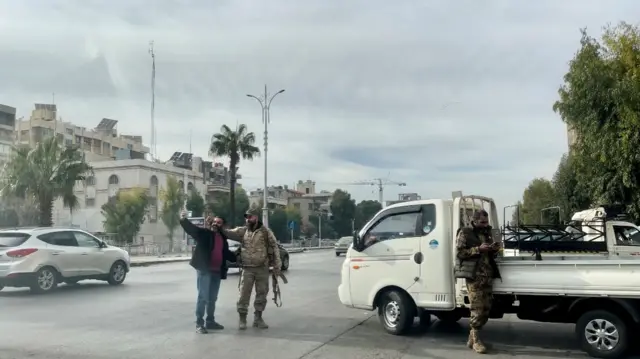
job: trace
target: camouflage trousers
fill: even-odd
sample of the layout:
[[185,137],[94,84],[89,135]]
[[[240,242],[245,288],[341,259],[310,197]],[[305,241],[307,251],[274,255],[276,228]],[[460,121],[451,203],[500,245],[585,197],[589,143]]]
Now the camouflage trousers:
[[254,308],[256,312],[264,312],[268,298],[270,273],[268,267],[243,267],[239,285],[239,298],[237,302],[237,311],[241,314],[247,314],[250,302],[252,292],[254,287],[256,293],[254,301]]
[[480,330],[488,321],[493,300],[492,287],[492,280],[489,278],[479,278],[473,281],[467,280],[466,282],[470,307],[470,314],[469,324],[472,330]]

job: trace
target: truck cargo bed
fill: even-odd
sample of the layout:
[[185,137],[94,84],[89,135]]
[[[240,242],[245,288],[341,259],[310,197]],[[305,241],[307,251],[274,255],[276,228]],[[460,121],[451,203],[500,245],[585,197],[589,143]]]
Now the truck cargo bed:
[[502,280],[497,279],[494,283],[494,294],[544,295],[627,297],[640,297],[640,259],[596,259],[592,256],[578,257],[565,257],[550,258],[540,261],[533,258],[517,257],[503,257],[498,260]]

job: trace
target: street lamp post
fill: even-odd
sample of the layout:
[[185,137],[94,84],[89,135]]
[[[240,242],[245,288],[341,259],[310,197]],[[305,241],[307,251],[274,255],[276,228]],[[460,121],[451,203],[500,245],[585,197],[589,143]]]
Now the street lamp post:
[[284,92],[286,90],[281,89],[270,97],[268,93],[266,84],[265,83],[264,94],[259,96],[248,94],[245,96],[253,98],[259,102],[262,110],[262,121],[264,124],[264,180],[263,197],[262,220],[264,226],[268,227],[268,208],[267,167],[268,162],[267,158],[268,144],[268,125],[270,122],[270,105],[274,98],[279,94]]

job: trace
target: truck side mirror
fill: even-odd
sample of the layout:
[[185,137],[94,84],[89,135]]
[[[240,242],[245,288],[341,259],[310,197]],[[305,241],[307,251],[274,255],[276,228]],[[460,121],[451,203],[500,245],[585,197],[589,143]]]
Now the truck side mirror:
[[353,249],[360,252],[361,251],[365,248],[364,247],[362,240],[359,235],[357,231],[354,231],[353,238]]

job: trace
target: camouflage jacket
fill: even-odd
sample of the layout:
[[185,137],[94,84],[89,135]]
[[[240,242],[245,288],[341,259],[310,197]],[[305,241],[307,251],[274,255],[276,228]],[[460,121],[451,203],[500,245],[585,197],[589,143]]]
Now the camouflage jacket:
[[462,278],[474,280],[478,277],[489,278],[500,278],[499,270],[495,261],[496,252],[491,252],[481,253],[478,248],[484,243],[490,244],[494,242],[491,233],[490,229],[483,234],[471,227],[466,227],[459,230],[456,243],[457,253],[456,264],[454,272],[456,278]]
[[240,260],[242,267],[266,267],[281,268],[281,262],[278,244],[273,232],[259,223],[257,228],[253,231],[249,230],[246,226],[225,230],[224,231],[228,238],[241,242],[241,253]]

